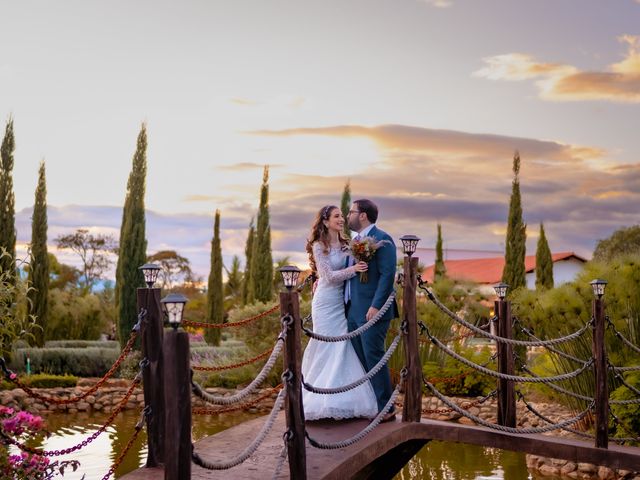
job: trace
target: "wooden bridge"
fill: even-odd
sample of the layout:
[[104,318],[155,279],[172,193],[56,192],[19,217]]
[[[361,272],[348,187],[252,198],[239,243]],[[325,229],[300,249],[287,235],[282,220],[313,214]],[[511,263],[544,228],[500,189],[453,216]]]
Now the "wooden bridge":
[[[307,479],[337,480],[378,478],[391,478],[431,439],[492,447],[579,462],[601,464],[609,467],[640,471],[640,449],[633,447],[611,446],[607,449],[597,448],[591,442],[587,442],[538,434],[526,435],[501,432],[483,427],[471,426],[452,422],[423,419],[419,422],[403,422],[399,419],[394,422],[383,423],[361,441],[349,447],[332,450],[313,449],[307,442]],[[272,477],[283,445],[282,432],[286,429],[284,414],[281,412],[271,433],[259,449],[248,461],[229,470],[207,470],[193,465],[191,479],[232,479],[243,480],[268,479]],[[265,420],[262,416],[201,440],[195,444],[195,448],[204,459],[215,461],[222,461],[233,456],[253,439]],[[350,437],[366,426],[367,420],[333,421],[308,422],[306,428],[312,437],[321,441],[334,442]],[[142,468],[124,476],[122,480],[159,480],[165,477],[163,467]],[[291,477],[286,467],[277,478],[286,479]]]
[[[151,314],[146,327],[147,333],[143,337],[143,350],[148,361],[145,379],[145,401],[153,413],[147,425],[149,449],[147,466],[123,477],[127,480],[171,480],[227,478],[242,479],[266,479],[278,472],[278,478],[313,479],[392,478],[429,440],[460,442],[621,469],[640,471],[640,448],[608,445],[609,402],[607,380],[608,365],[604,343],[604,308],[600,294],[593,302],[593,359],[583,362],[582,371],[593,365],[596,386],[591,407],[595,424],[595,441],[581,441],[516,430],[514,383],[523,379],[514,375],[510,307],[503,294],[496,303],[499,333],[497,337],[498,367],[498,377],[497,425],[478,426],[423,419],[421,414],[423,386],[432,386],[423,379],[419,353],[416,302],[417,270],[418,258],[405,257],[403,307],[404,367],[401,377],[404,393],[402,416],[393,422],[381,423],[364,436],[369,420],[304,422],[300,365],[302,324],[299,312],[298,292],[290,290],[279,295],[282,330],[276,345],[284,346],[284,373],[286,400],[283,411],[278,411],[283,399],[276,400],[277,406],[268,417],[255,419],[197,442],[192,450],[191,437],[191,395],[206,396],[198,385],[191,383],[189,342],[187,333],[176,330],[163,332],[159,316],[159,289],[153,289],[153,302],[148,292],[139,292],[139,304]],[[265,423],[272,426],[266,437],[255,436]],[[227,398],[204,399],[224,406],[232,402]],[[306,436],[322,444],[322,448],[313,447]],[[247,395],[240,393],[234,396],[234,402]],[[566,420],[565,425],[582,417]],[[259,445],[256,450],[247,445]],[[561,423],[550,428],[561,428]],[[252,385],[262,380],[257,378]]]

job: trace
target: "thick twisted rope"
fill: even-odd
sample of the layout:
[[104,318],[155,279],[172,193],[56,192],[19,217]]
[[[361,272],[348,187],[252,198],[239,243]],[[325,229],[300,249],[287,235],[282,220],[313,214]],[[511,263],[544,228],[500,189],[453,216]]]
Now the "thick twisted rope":
[[637,353],[640,353],[640,348],[627,339],[621,332],[617,330],[615,326],[611,321],[608,316],[605,316],[606,320],[608,324],[608,327],[613,330],[614,334],[628,347]]
[[353,339],[372,327],[377,323],[391,306],[395,297],[395,292],[392,291],[388,298],[375,317],[363,324],[362,326],[355,330],[346,334],[338,336],[327,336],[313,332],[313,331],[303,326],[302,329],[307,336],[316,340],[327,342],[339,342]]
[[[546,349],[564,358],[575,362],[584,364],[585,360],[580,359],[570,354],[561,351],[547,344]],[[533,339],[537,341],[542,341],[533,334],[530,330],[523,326],[519,325],[520,330],[528,336]]]
[[[526,400],[523,394],[519,391],[515,392],[525,405],[528,410],[536,416],[544,421],[549,424],[554,424],[554,422],[536,409]],[[568,427],[564,427],[561,429],[570,432],[582,437],[591,439],[595,438],[595,435],[590,434]]]
[[572,372],[551,377],[528,377],[505,374],[488,369],[469,360],[463,357],[450,349],[443,344],[426,329],[425,332],[436,346],[453,358],[476,370],[491,376],[516,382],[541,383],[546,383],[570,379],[579,375],[592,365],[593,359],[584,363],[583,366]]
[[262,383],[273,368],[278,357],[283,347],[286,336],[286,327],[284,327],[277,340],[272,352],[269,358],[256,378],[246,387],[235,395],[229,396],[222,396],[210,394],[203,389],[197,382],[191,381],[192,387],[192,391],[196,396],[209,403],[217,405],[229,405],[240,401],[248,396]]
[[317,387],[303,381],[302,384],[305,389],[313,393],[320,394],[334,394],[343,393],[353,389],[361,385],[375,376],[387,363],[389,359],[394,352],[399,343],[401,338],[401,334],[398,334],[393,341],[386,353],[374,367],[361,378],[349,384],[343,386],[331,388]]
[[640,390],[635,387],[627,382],[626,381],[622,375],[616,372],[615,376],[621,383],[635,394],[640,396]]
[[419,278],[419,287],[426,292],[428,297],[439,309],[453,320],[480,335],[498,342],[515,345],[528,346],[540,346],[545,347],[551,345],[555,345],[573,340],[581,336],[590,326],[591,322],[586,323],[581,329],[564,337],[549,340],[527,341],[512,339],[494,335],[481,329],[461,318],[447,308],[430,290],[423,286],[426,282]]
[[[560,393],[568,395],[574,398],[588,402],[594,402],[594,398],[582,395],[581,395],[549,382],[544,384]],[[535,377],[540,377],[532,371],[525,365],[521,365],[522,369],[531,375]]]
[[278,478],[283,467],[288,457],[288,435],[290,435],[290,431],[288,429],[283,436],[284,445],[281,450],[280,454],[278,455],[278,459],[274,473],[271,480],[274,480]]
[[576,416],[559,423],[545,427],[537,428],[524,428],[520,429],[516,428],[493,424],[463,409],[443,395],[431,384],[425,380],[425,385],[431,390],[434,395],[451,408],[462,415],[480,425],[493,429],[516,434],[529,434],[542,433],[560,429],[573,424],[583,419],[595,406],[595,402],[593,402],[583,411]]
[[621,372],[636,371],[640,370],[640,365],[633,366],[621,367],[613,366],[613,365],[609,368],[611,368],[616,372]]
[[[399,393],[402,381],[397,385],[390,398],[383,408],[374,419],[370,422],[368,426],[355,435],[345,440],[333,443],[327,443],[319,441],[309,436],[308,432],[305,431],[305,435],[313,447],[320,449],[338,449],[347,447],[356,443],[361,440],[378,426],[384,417],[392,408]],[[403,380],[406,377],[406,369],[402,369],[405,373],[401,376]]]
[[238,465],[246,460],[257,450],[273,427],[278,413],[282,407],[285,398],[286,386],[278,396],[270,413],[256,439],[249,445],[245,449],[242,453],[228,461],[213,462],[202,459],[192,446],[192,459],[195,464],[203,468],[210,470],[226,470]]

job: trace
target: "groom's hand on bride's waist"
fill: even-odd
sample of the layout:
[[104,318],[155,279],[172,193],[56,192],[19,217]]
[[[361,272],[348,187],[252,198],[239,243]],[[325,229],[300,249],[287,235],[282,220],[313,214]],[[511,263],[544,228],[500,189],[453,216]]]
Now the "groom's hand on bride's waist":
[[366,315],[366,320],[369,321],[370,321],[378,314],[379,310],[374,307],[370,307],[367,312]]

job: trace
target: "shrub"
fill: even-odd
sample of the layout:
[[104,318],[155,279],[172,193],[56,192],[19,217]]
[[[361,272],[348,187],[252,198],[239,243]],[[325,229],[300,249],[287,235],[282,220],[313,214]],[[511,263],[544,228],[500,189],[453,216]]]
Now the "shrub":
[[45,342],[45,348],[86,348],[90,347],[97,348],[119,348],[119,342],[114,340],[54,340]]
[[[630,437],[637,437],[637,434],[640,430],[640,404],[610,404],[612,413],[618,418],[620,424],[613,423],[614,436],[619,438]],[[618,400],[629,400],[637,398],[636,394],[624,385],[622,385],[612,392],[611,399]],[[635,372],[627,375],[625,381],[636,389],[640,389],[640,373]],[[631,445],[638,445],[638,442],[636,442]]]
[[[34,375],[23,376],[19,379],[21,383],[29,387],[36,388],[41,388],[74,387],[77,385],[78,377],[70,375],[64,375],[36,374]],[[0,389],[5,390],[16,388],[15,383],[5,380],[0,383]]]
[[58,375],[68,374],[83,377],[101,377],[110,369],[120,355],[120,350],[112,348],[42,348],[16,349],[10,366],[17,372],[24,372],[27,355],[29,356],[32,371],[36,373],[41,372]]
[[[426,379],[430,381],[440,393],[450,396],[475,396],[486,395],[496,388],[496,379],[488,376],[469,367],[448,356],[447,356],[442,364],[432,361],[427,362],[423,367],[423,373]],[[485,365],[491,356],[491,353],[487,347],[478,352],[470,348],[460,350],[457,353],[477,364]],[[495,369],[490,363],[486,368]]]
[[128,379],[132,379],[139,373],[140,369],[139,363],[142,359],[142,352],[137,350],[132,350],[129,354],[123,361],[120,366],[116,374],[118,378]]

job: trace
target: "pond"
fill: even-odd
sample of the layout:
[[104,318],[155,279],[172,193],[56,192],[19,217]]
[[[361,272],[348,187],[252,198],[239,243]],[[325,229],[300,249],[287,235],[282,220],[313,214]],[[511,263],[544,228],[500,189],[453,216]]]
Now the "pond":
[[[402,470],[394,479],[399,480],[475,480],[496,479],[513,480],[536,479],[527,471],[524,454],[470,445],[434,441],[426,445]],[[84,474],[86,480],[102,479],[129,440],[139,417],[134,411],[125,411],[119,415],[110,427],[84,448],[60,459],[76,459],[82,464],[77,472],[65,472],[64,480],[80,480]],[[73,414],[51,414],[46,417],[47,426],[52,435],[39,446],[46,450],[65,449],[80,443],[99,429],[107,418],[106,414],[77,413]],[[252,414],[236,413],[216,416],[194,416],[193,438],[196,440],[223,430],[256,416]],[[144,428],[112,478],[117,478],[144,465],[146,458],[146,434]],[[548,476],[544,480],[554,480]]]

